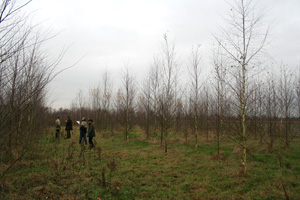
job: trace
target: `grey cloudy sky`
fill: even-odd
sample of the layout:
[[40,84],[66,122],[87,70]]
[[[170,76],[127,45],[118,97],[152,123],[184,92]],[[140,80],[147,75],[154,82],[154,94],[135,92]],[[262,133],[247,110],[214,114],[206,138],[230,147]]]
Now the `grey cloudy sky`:
[[[73,64],[81,57],[85,56],[75,67],[60,74],[51,84],[49,101],[52,107],[57,108],[61,107],[68,108],[79,89],[86,90],[97,85],[100,81],[103,72],[106,68],[112,74],[115,83],[113,87],[117,87],[118,81],[122,67],[128,63],[140,81],[146,75],[153,56],[160,52],[164,33],[168,32],[168,37],[176,43],[177,56],[183,63],[188,56],[192,46],[200,44],[204,65],[209,69],[212,45],[214,41],[211,33],[217,33],[217,26],[225,23],[222,18],[230,10],[230,6],[223,0],[62,0],[35,0],[26,8],[30,11],[34,11],[34,23],[43,22],[41,28],[45,30],[51,30],[51,34],[61,33],[46,44],[50,61],[56,57],[66,47],[70,47],[57,69],[62,69]],[[274,24],[271,34],[273,41],[269,53],[278,63],[282,62],[294,66],[299,66],[300,60],[300,0],[260,0],[257,5],[269,12],[266,19]]]

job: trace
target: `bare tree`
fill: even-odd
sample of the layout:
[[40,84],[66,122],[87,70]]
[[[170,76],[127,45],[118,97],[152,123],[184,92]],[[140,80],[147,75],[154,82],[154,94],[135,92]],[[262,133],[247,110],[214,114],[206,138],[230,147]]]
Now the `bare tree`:
[[103,120],[102,118],[103,124],[104,133],[105,135],[107,134],[109,121],[110,116],[111,102],[113,88],[112,83],[111,77],[108,71],[106,69],[105,71],[102,78],[102,101],[101,101],[103,112]]
[[[154,60],[150,68],[150,75],[149,73],[150,79],[150,86],[152,102],[153,117],[153,123],[154,135],[157,136],[159,127],[159,111],[160,113],[159,106],[159,93],[161,85],[161,78],[160,67],[161,63],[159,59],[154,59]],[[162,146],[162,142],[163,136],[161,136],[161,144]]]
[[263,141],[263,136],[265,111],[263,107],[264,102],[266,99],[267,93],[264,89],[264,84],[266,83],[262,82],[259,78],[255,79],[253,84],[252,85],[252,91],[249,100],[249,116],[251,119],[250,124],[248,129],[252,136],[253,135],[254,135],[254,139],[258,139],[259,138],[261,145]]
[[187,92],[189,91],[184,91],[184,94],[182,99],[183,103],[182,107],[183,115],[183,128],[184,128],[183,132],[185,139],[185,144],[188,144],[189,142],[188,138],[189,136],[190,126],[190,122],[189,124],[191,117],[192,119],[192,114],[191,110],[193,110],[191,100],[192,98],[189,96],[192,94]]
[[277,87],[278,83],[276,82],[273,74],[270,74],[270,76],[267,81],[267,85],[265,89],[266,97],[264,102],[265,106],[266,115],[268,122],[267,130],[268,136],[267,134],[268,141],[265,140],[268,145],[268,151],[273,153],[274,149],[274,142],[276,138],[277,130],[277,117],[280,116],[280,106],[278,106],[280,102],[277,100],[279,100],[278,95],[279,95]]
[[80,119],[80,115],[78,111],[78,107],[77,103],[75,99],[73,99],[70,106],[70,112],[71,112],[74,119]]
[[205,87],[204,85],[203,92],[204,92],[203,101],[204,109],[205,123],[206,141],[208,142],[209,140],[209,124],[210,126],[209,120],[211,112],[212,109],[210,109],[214,104],[212,102],[211,96],[213,95],[208,91],[210,91],[209,87],[206,85]]
[[100,113],[101,107],[100,102],[101,100],[100,95],[101,97],[101,92],[99,87],[94,87],[89,90],[89,101],[90,101],[88,105],[86,106],[90,107],[87,109],[91,110],[88,112],[90,113],[91,111],[94,116],[95,121],[99,121],[98,120]]
[[161,66],[162,64],[162,83],[159,97],[159,104],[161,123],[161,134],[162,138],[161,138],[164,142],[165,148],[165,152],[167,152],[168,146],[168,137],[169,129],[171,128],[172,120],[174,116],[176,108],[175,107],[175,87],[176,75],[176,71],[175,48],[175,44],[169,43],[166,33],[164,36],[164,41]]
[[294,79],[293,73],[286,65],[282,65],[280,71],[280,97],[281,105],[283,106],[282,113],[282,117],[284,120],[284,126],[285,144],[285,148],[289,147],[289,143],[290,137],[289,139],[290,127],[290,119],[293,114],[292,111],[294,110],[293,107],[293,103],[295,98],[294,93],[294,89],[293,85]]
[[116,94],[114,103],[115,105],[114,104],[114,109],[115,121],[114,119],[115,127],[114,125],[115,130],[119,130],[119,125],[122,123],[123,119],[124,108],[123,103],[124,95],[121,89],[122,88],[119,88]]
[[79,107],[80,117],[79,115],[80,119],[85,116],[82,116],[85,114],[84,111],[85,110],[87,109],[86,102],[87,102],[86,97],[83,90],[81,89],[80,89],[77,94],[76,96],[76,100],[77,104]]
[[216,111],[217,131],[217,152],[219,156],[220,150],[220,138],[223,134],[223,130],[224,112],[224,105],[226,93],[226,85],[225,85],[227,66],[228,64],[225,57],[222,55],[221,50],[219,47],[214,53],[213,59],[216,81],[215,89],[216,91]]
[[200,101],[200,91],[202,84],[200,81],[201,71],[201,65],[200,67],[201,57],[199,51],[200,45],[195,48],[195,50],[193,47],[191,54],[191,58],[189,70],[190,74],[191,84],[191,91],[192,95],[191,99],[193,103],[194,126],[195,146],[196,151],[198,147],[198,131],[199,127],[198,126],[199,118],[199,114],[198,112],[200,104],[199,99]]
[[134,114],[135,106],[136,87],[134,78],[132,74],[130,74],[128,65],[127,67],[126,65],[125,71],[123,71],[122,76],[123,90],[122,94],[124,95],[121,95],[122,99],[121,104],[122,102],[122,110],[124,111],[123,116],[123,123],[125,138],[128,143],[129,141],[129,133],[132,127],[132,119]]
[[269,26],[265,26],[265,23],[263,23],[264,13],[262,12],[259,13],[252,0],[234,0],[232,4],[229,3],[231,9],[230,16],[227,27],[221,27],[220,30],[222,37],[215,36],[216,41],[224,50],[233,63],[232,65],[240,71],[238,76],[235,76],[237,82],[240,86],[238,95],[241,125],[240,144],[242,148],[242,166],[241,173],[246,174],[247,157],[246,148],[247,150],[246,127],[246,102],[247,78],[249,75],[249,71],[254,64],[254,61],[259,59],[259,55],[263,53],[264,48],[267,44],[267,40],[269,33]]
[[150,128],[151,110],[153,102],[151,88],[151,83],[152,79],[151,74],[151,70],[149,74],[150,75],[148,75],[143,83],[144,83],[142,89],[142,93],[140,97],[140,101],[144,109],[145,115],[145,126],[146,136],[148,140],[150,136]]

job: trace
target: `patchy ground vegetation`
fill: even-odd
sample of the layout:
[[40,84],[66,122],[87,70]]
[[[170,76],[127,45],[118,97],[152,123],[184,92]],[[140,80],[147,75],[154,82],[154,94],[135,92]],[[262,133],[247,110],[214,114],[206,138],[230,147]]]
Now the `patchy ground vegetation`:
[[[55,140],[53,130],[32,147],[32,151],[28,153],[0,178],[0,199],[7,199],[141,199],[287,199],[285,198],[296,199],[300,196],[300,185],[299,181],[300,173],[299,160],[300,145],[299,140],[294,140],[289,149],[283,151],[282,168],[279,168],[277,152],[267,153],[267,146],[254,141],[249,142],[248,162],[249,163],[247,175],[239,175],[240,163],[240,151],[232,142],[223,141],[220,154],[216,156],[217,148],[214,141],[206,142],[200,142],[197,152],[192,144],[184,144],[184,139],[171,134],[168,154],[160,145],[159,138],[152,138],[145,140],[144,132],[136,131],[129,133],[129,143],[125,142],[123,134],[117,134],[104,138],[98,134],[96,138],[96,148],[90,149],[78,144],[78,132],[75,131],[70,140],[63,139]],[[6,166],[1,166],[2,170]]]

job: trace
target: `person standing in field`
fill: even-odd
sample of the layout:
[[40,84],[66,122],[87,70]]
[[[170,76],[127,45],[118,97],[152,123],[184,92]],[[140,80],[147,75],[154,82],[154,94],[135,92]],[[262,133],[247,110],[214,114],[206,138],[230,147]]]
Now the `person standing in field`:
[[58,116],[55,122],[56,131],[56,135],[55,135],[57,139],[59,137],[60,133],[61,126],[60,121],[59,117],[60,118],[59,116]]
[[80,125],[80,133],[79,144],[81,144],[81,142],[82,138],[83,138],[86,145],[87,145],[87,141],[86,137],[87,131],[87,124],[86,119],[87,118],[83,117],[81,122]]
[[93,121],[94,120],[90,119],[88,121],[89,126],[88,131],[89,142],[90,148],[94,148],[93,137],[95,137],[95,130],[94,126]]
[[66,122],[66,126],[65,129],[67,132],[67,139],[71,138],[71,134],[70,133],[72,129],[72,121],[68,115]]

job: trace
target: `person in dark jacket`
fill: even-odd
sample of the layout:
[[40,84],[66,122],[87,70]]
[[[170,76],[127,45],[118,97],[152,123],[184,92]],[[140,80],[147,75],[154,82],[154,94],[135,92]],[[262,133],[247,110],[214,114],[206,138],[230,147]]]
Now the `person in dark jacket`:
[[66,122],[66,126],[65,129],[67,132],[67,139],[70,138],[71,138],[71,134],[70,133],[72,129],[73,131],[72,126],[72,121],[68,115]]
[[88,121],[89,126],[88,130],[88,134],[89,140],[90,148],[94,148],[93,137],[95,137],[95,130],[94,126],[93,121],[94,120],[90,119]]
[[80,125],[80,133],[79,144],[81,144],[81,142],[82,138],[83,138],[86,145],[87,145],[86,132],[87,134],[87,124],[86,119],[87,118],[83,117]]

